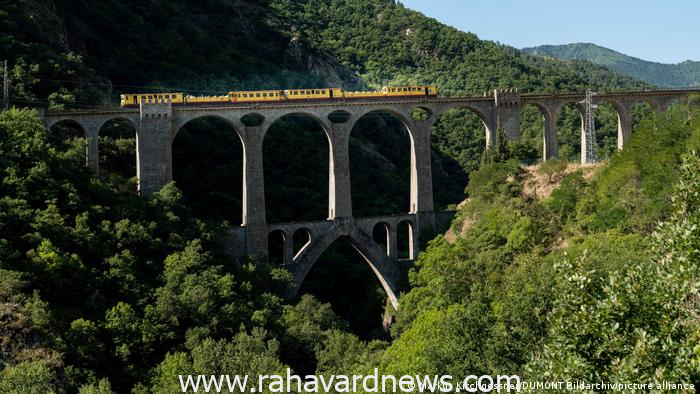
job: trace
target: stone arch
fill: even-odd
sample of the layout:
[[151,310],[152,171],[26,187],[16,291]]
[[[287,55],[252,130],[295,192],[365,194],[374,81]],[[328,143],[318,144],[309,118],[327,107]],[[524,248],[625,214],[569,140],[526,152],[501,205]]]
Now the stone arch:
[[303,227],[295,230],[292,238],[293,246],[293,256],[295,257],[301,253],[310,246],[313,240],[312,232],[309,228]]
[[66,123],[78,126],[82,130],[84,135],[86,135],[88,131],[89,127],[88,125],[80,121],[80,120],[69,117],[60,117],[58,118],[54,118],[46,122],[46,129],[50,131],[56,126],[63,123]]
[[138,133],[138,128],[137,124],[134,120],[127,116],[122,115],[113,116],[104,118],[100,123],[97,129],[99,134],[107,123],[118,121],[116,122],[125,122],[133,129],[135,133]]
[[[375,108],[365,109],[356,116],[350,129],[349,146],[349,155],[352,205],[357,216],[372,216],[403,213],[414,210],[416,198],[414,190],[418,178],[416,137],[413,129],[414,124],[406,114],[394,109]],[[386,176],[399,176],[400,184],[391,192],[392,196],[388,197],[386,188],[375,187],[380,184],[375,180]],[[377,132],[377,130],[389,130],[392,132]],[[366,177],[358,177],[359,173]],[[387,205],[388,200],[393,202]]]
[[265,123],[266,117],[260,113],[254,112],[250,112],[252,113],[248,113],[241,117],[241,123],[246,127],[251,127],[260,126]]
[[445,112],[455,109],[459,109],[466,110],[475,115],[480,119],[484,128],[486,146],[490,146],[495,145],[496,139],[496,131],[493,120],[491,115],[486,113],[480,108],[469,103],[455,103],[435,112],[435,116],[438,118],[442,117]]
[[576,162],[580,162],[581,146],[581,136],[584,131],[584,110],[581,104],[576,101],[562,102],[556,113],[556,119],[552,119],[556,124],[558,151],[560,159]]
[[177,136],[182,128],[191,123],[199,120],[209,118],[213,118],[226,123],[228,127],[234,130],[243,145],[245,151],[245,140],[243,132],[241,129],[242,124],[228,117],[213,113],[198,113],[192,116],[180,119],[174,126],[173,129],[172,141],[174,141]]
[[[191,116],[179,119],[173,130],[171,149],[173,177],[190,201],[195,209],[205,216],[212,215],[217,218],[225,219],[234,225],[245,223],[245,185],[244,164],[247,159],[248,151],[244,134],[237,119],[203,111],[198,111]],[[137,147],[140,141],[137,134]]]
[[[540,102],[524,102],[520,114],[520,141],[522,158],[526,163],[531,164],[539,158],[545,160],[558,156],[558,145],[556,133],[556,124],[549,109]],[[533,110],[536,110],[540,116],[533,120]],[[529,123],[534,121],[536,124]]]
[[101,176],[110,173],[116,173],[131,178],[137,175],[137,165],[136,142],[138,138],[138,130],[134,122],[126,116],[115,116],[103,120],[97,130],[99,153],[99,167]]
[[[321,213],[322,202],[313,200],[319,193],[311,193],[311,189],[322,190],[328,195],[331,186],[330,175],[333,170],[332,154],[334,146],[332,131],[327,122],[319,115],[308,111],[294,111],[267,117],[262,130],[262,153],[264,172],[266,211],[266,220],[271,223],[327,219],[330,205],[326,196],[325,201],[327,209]],[[297,138],[285,139],[285,143],[270,143],[271,135],[277,133],[276,127],[287,122],[287,126],[294,128],[310,137],[302,140]],[[306,193],[301,195],[296,194],[293,199],[295,205],[276,203],[284,200],[289,202],[289,196],[284,197],[278,193],[285,187],[287,193]],[[323,145],[311,135],[321,131],[325,137]],[[288,171],[285,176],[277,168],[287,168],[300,173],[289,176]],[[304,163],[315,166],[310,171],[307,167],[301,170],[300,166]],[[318,162],[324,162],[323,169],[315,167]],[[303,188],[300,180],[306,182],[307,188]]]
[[328,114],[327,117],[328,121],[332,123],[333,124],[343,123],[347,123],[352,118],[352,114],[350,112],[343,110],[335,110]]
[[411,111],[412,121],[422,121],[427,120],[431,118],[435,115],[433,110],[425,106],[420,106],[413,107]]
[[47,123],[47,129],[52,132],[54,128],[61,125],[65,125],[72,126],[81,132],[83,137],[87,137],[88,130],[88,126],[82,123],[78,120],[70,118],[64,118],[60,119]]
[[[625,142],[631,133],[631,120],[627,103],[614,98],[603,98],[593,99],[597,107],[595,111],[596,157],[597,160],[603,159],[610,156],[615,150],[623,147]],[[615,112],[613,115],[611,111]]]
[[657,112],[654,107],[649,101],[650,100],[639,100],[632,103],[630,109],[629,113],[632,131],[643,119],[651,117]]
[[98,143],[95,129],[91,127],[92,123],[89,122],[85,123],[75,119],[69,118],[61,118],[47,124],[47,128],[49,131],[49,141],[56,146],[66,149],[69,140],[81,140],[79,143],[84,144],[86,166],[91,169],[94,174],[99,174]]
[[276,265],[280,265],[288,263],[286,260],[286,244],[289,240],[287,234],[284,230],[280,229],[274,229],[268,233],[267,239],[268,251],[268,260],[271,264]]
[[354,225],[350,224],[349,226],[334,226],[317,239],[296,258],[293,264],[287,267],[295,279],[295,287],[292,292],[296,294],[301,287],[307,275],[311,270],[318,259],[336,240],[345,236],[351,246],[355,249],[370,267],[381,284],[394,308],[398,308],[398,282],[400,274],[400,270],[393,259],[386,255],[382,248],[375,244],[370,235],[366,234]]
[[396,256],[400,259],[414,260],[416,256],[415,253],[416,242],[415,235],[415,224],[410,220],[406,219],[399,222],[396,227],[398,256]]
[[388,256],[392,256],[392,229],[389,223],[382,221],[375,224],[372,229],[372,237],[375,242],[383,248],[385,249]]
[[410,114],[407,114],[399,110],[388,107],[379,106],[381,107],[365,108],[361,111],[357,113],[354,122],[353,127],[364,117],[370,114],[375,112],[382,113],[386,113],[391,115],[401,121],[408,130],[410,134],[412,134],[411,125],[412,123]]

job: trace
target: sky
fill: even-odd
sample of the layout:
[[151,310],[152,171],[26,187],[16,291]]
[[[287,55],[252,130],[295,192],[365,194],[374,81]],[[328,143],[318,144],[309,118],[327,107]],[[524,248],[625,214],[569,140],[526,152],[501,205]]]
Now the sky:
[[665,63],[675,63],[687,60],[700,60],[700,0],[533,0],[529,1],[517,0],[398,0],[408,8],[414,9],[460,30],[473,32],[482,39],[496,41],[518,48],[550,44],[563,44],[579,42],[591,42],[641,59]]

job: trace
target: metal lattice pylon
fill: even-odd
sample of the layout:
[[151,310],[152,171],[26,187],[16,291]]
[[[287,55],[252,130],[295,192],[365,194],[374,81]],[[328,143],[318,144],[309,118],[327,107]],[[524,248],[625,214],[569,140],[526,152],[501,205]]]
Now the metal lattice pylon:
[[582,153],[586,156],[582,158],[582,163],[592,163],[596,161],[596,146],[595,123],[595,110],[598,106],[593,103],[593,97],[597,94],[589,89],[586,92],[586,99],[581,102],[585,106],[584,123],[585,146]]

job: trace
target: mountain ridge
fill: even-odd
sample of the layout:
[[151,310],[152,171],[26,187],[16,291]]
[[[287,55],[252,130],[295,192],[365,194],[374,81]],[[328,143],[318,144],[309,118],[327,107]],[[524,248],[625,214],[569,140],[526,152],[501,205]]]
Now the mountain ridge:
[[675,88],[700,86],[700,61],[686,60],[676,64],[655,62],[638,58],[592,43],[573,43],[558,45],[543,45],[520,49],[527,54],[543,57],[550,57],[565,60],[587,61],[599,65],[604,66],[619,73],[633,77],[658,86]]

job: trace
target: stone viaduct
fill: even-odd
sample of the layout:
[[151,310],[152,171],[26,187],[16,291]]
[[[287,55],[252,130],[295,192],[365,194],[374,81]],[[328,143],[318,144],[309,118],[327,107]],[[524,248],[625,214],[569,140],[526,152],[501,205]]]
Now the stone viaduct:
[[[172,179],[172,143],[178,132],[186,123],[201,117],[216,117],[228,122],[239,136],[243,147],[243,188],[242,227],[230,229],[229,253],[235,257],[248,256],[258,260],[267,259],[269,236],[276,231],[284,240],[284,265],[293,275],[298,289],[318,258],[337,238],[344,237],[361,254],[377,276],[393,305],[397,307],[397,288],[402,270],[417,256],[419,235],[433,233],[436,227],[451,217],[449,213],[435,212],[433,205],[430,138],[431,128],[443,113],[452,108],[464,108],[472,111],[483,121],[487,145],[495,144],[497,128],[502,128],[509,139],[518,139],[520,132],[520,112],[525,105],[533,105],[540,110],[544,119],[543,142],[544,161],[557,156],[557,116],[565,104],[578,104],[585,98],[585,94],[520,94],[516,89],[503,89],[475,97],[421,98],[354,101],[285,102],[270,104],[236,104],[212,106],[174,106],[168,102],[143,102],[139,108],[119,108],[95,110],[78,110],[44,113],[46,127],[50,129],[58,123],[69,121],[81,126],[87,140],[87,165],[95,172],[99,171],[98,134],[107,121],[126,120],[136,132],[137,172],[140,194],[150,194],[156,192]],[[289,114],[300,114],[315,119],[325,131],[329,142],[328,217],[325,221],[302,223],[268,224],[266,218],[262,152],[264,135],[275,121]],[[387,112],[400,120],[407,128],[410,138],[410,209],[406,214],[383,217],[357,218],[353,216],[349,163],[349,140],[352,129],[360,118],[375,111]],[[597,101],[611,103],[618,112],[618,148],[622,148],[632,133],[631,112],[633,105],[639,102],[648,102],[656,111],[666,109],[671,102],[699,90],[668,90],[606,93],[596,96]],[[398,259],[396,229],[401,224],[409,226],[409,261]],[[298,251],[294,251],[293,238],[298,231],[306,232],[308,241]],[[386,245],[375,243],[372,231],[380,225],[386,235]],[[425,110],[423,119],[414,119],[413,112],[418,108]],[[582,153],[588,141],[582,132]],[[254,114],[259,122],[244,122]]]

